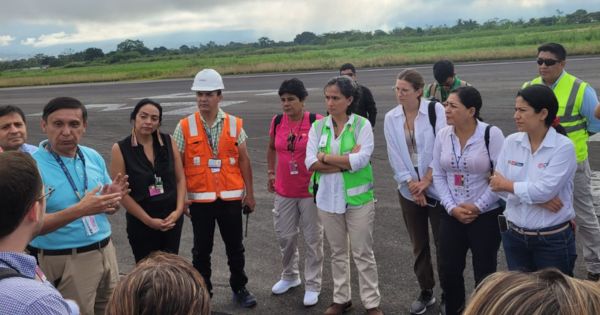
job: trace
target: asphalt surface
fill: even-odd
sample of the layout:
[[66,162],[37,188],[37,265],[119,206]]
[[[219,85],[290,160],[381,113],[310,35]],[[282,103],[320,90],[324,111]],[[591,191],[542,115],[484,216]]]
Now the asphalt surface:
[[[322,89],[326,81],[337,74],[334,70],[322,72],[271,74],[225,77],[224,110],[244,119],[244,127],[249,137],[248,144],[253,166],[257,211],[250,216],[248,235],[246,241],[246,270],[250,279],[248,287],[258,298],[258,306],[253,309],[242,309],[232,303],[228,280],[229,274],[222,241],[216,236],[212,261],[214,290],[213,310],[220,313],[235,314],[321,314],[332,300],[332,282],[330,270],[329,250],[326,244],[322,290],[319,304],[309,309],[302,305],[303,289],[299,287],[281,296],[272,296],[270,288],[280,277],[280,255],[274,233],[271,212],[274,197],[266,190],[266,150],[270,118],[281,111],[277,91],[282,80],[293,77],[301,79],[310,92],[305,109],[321,113],[325,112]],[[19,105],[28,114],[29,142],[35,144],[44,139],[39,126],[39,118],[42,108],[52,97],[71,96],[82,100],[89,108],[88,128],[82,144],[98,149],[109,164],[111,145],[130,133],[129,115],[132,107],[140,98],[151,97],[165,106],[162,131],[172,132],[178,120],[195,110],[194,96],[189,89],[192,83],[190,79],[142,82],[86,84],[23,88],[0,89],[0,104]],[[372,89],[379,112],[375,129],[375,149],[372,160],[375,175],[376,209],[376,219],[374,231],[375,253],[378,264],[380,288],[382,297],[381,308],[388,314],[407,314],[409,305],[418,294],[418,285],[412,269],[413,258],[410,243],[402,218],[391,170],[388,163],[383,132],[383,115],[397,104],[392,88],[397,74],[402,67],[383,69],[358,69],[358,81]],[[480,90],[484,101],[482,116],[485,120],[501,128],[505,135],[515,132],[512,116],[515,94],[522,83],[534,77],[538,71],[533,60],[458,64],[455,72]],[[113,237],[122,274],[132,269],[134,262],[125,231],[124,210],[111,217]],[[567,70],[600,89],[600,57],[571,57],[567,63]],[[192,234],[190,221],[186,219],[179,254],[191,260]],[[355,270],[353,268],[353,310],[347,314],[364,314],[360,300]],[[599,142],[590,142],[590,158],[593,170],[600,170]],[[471,263],[468,256],[465,274],[467,291],[471,291],[473,287]],[[431,64],[414,67],[423,74],[427,82],[432,81]],[[575,272],[577,278],[586,276],[580,249]],[[502,249],[498,256],[498,270],[506,270]],[[426,314],[438,314],[436,306],[429,309]],[[439,286],[435,293],[439,297]]]

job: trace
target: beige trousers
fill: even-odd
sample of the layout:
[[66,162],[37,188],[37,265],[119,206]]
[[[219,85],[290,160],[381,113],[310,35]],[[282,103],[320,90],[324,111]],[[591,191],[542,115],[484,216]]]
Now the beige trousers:
[[288,198],[276,194],[274,203],[273,216],[274,228],[280,247],[282,258],[282,270],[281,279],[288,280],[294,280],[299,278],[299,265],[298,236],[301,230],[303,235],[305,248],[304,274],[305,280],[305,290],[316,292],[320,292],[321,287],[323,256],[323,229],[319,218],[318,211],[312,197],[306,198]]
[[363,306],[367,309],[379,306],[381,297],[378,287],[378,272],[373,250],[373,226],[375,214],[374,203],[370,202],[358,208],[348,209],[345,214],[335,214],[320,210],[319,213],[331,251],[332,274],[334,284],[333,303],[343,303],[351,301],[350,264],[349,246],[358,272],[360,295]]
[[40,267],[50,282],[55,284],[57,283],[56,287],[65,299],[72,299],[79,305],[80,309],[81,315],[104,315],[108,300],[119,279],[119,273],[115,249],[111,241],[104,248],[83,253],[74,253],[70,255],[51,256],[40,254],[38,258]]

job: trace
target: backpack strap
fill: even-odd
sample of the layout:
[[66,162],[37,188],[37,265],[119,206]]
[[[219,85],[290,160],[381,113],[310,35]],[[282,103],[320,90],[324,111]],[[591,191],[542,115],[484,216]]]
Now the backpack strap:
[[428,109],[428,113],[429,121],[432,127],[433,131],[434,137],[436,136],[436,120],[437,118],[435,108],[436,102],[437,101],[433,100],[429,102]]
[[309,116],[309,122],[312,126],[312,124],[316,119],[317,115],[316,117],[316,113],[310,113]]
[[276,133],[277,127],[281,122],[283,115],[284,114],[277,114],[275,117],[273,124],[273,138],[276,138]]
[[24,278],[29,278],[23,275],[15,270],[11,268],[0,268],[0,281],[4,279],[17,277]]
[[492,125],[488,125],[485,130],[484,136],[485,144],[487,151],[488,156],[490,163],[490,168],[493,175],[494,166],[491,157],[489,148],[490,136],[490,132]]

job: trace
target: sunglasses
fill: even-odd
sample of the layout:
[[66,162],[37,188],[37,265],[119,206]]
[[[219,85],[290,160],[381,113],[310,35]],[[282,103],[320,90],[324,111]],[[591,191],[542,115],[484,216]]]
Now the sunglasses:
[[287,149],[288,151],[293,152],[295,151],[295,145],[296,135],[292,133],[290,133],[287,139]]
[[541,66],[543,64],[545,64],[547,66],[552,66],[560,62],[559,60],[552,59],[548,59],[538,58],[537,60],[537,64]]

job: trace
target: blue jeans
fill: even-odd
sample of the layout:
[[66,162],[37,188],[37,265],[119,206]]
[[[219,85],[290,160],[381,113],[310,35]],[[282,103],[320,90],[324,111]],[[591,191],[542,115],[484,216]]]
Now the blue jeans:
[[510,271],[524,271],[529,272],[551,267],[555,267],[565,274],[573,277],[573,271],[576,258],[577,258],[575,240],[575,235],[571,226],[564,230],[550,235],[523,235],[512,229],[502,232],[502,241],[505,252],[508,268]]

